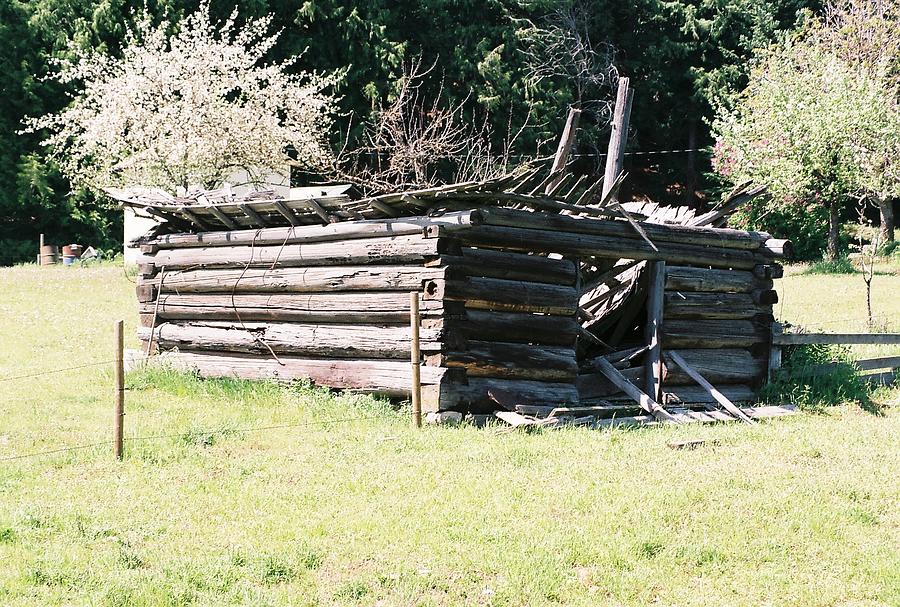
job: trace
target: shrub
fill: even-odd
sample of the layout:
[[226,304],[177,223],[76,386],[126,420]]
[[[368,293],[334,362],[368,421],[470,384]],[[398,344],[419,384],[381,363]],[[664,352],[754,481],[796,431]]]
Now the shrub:
[[807,274],[855,274],[859,272],[850,259],[846,256],[842,256],[830,261],[828,260],[821,260],[813,263],[802,273]]
[[[816,410],[827,406],[843,404],[850,402],[865,403],[868,399],[868,389],[861,377],[847,347],[836,345],[802,345],[784,347],[782,354],[782,367],[772,381],[764,387],[761,393],[761,399],[773,403],[792,403],[806,409]],[[806,376],[802,373],[813,367],[826,364],[834,364],[834,369],[824,375]]]

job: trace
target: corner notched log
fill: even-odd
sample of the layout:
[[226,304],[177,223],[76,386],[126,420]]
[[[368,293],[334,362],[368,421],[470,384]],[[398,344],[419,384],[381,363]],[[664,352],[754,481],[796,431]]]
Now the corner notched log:
[[534,381],[473,377],[468,379],[467,384],[448,382],[425,392],[441,392],[440,405],[442,410],[466,409],[476,413],[491,412],[501,408],[488,394],[503,395],[503,400],[518,404],[561,406],[568,404],[577,404],[579,396],[575,383]]
[[[583,219],[571,216],[533,213],[499,208],[481,209],[484,225],[503,227],[546,230],[604,236],[634,240],[639,237],[633,227],[624,221]],[[694,227],[668,224],[664,225],[642,222],[637,222],[655,244],[663,242],[678,244],[754,250],[759,249],[770,242],[773,250],[783,247],[783,243],[788,241],[775,241],[770,235],[763,233],[721,228]]]
[[577,274],[577,266],[571,260],[563,260],[515,252],[509,252],[462,247],[460,256],[442,256],[435,261],[427,262],[426,266],[449,266],[456,272],[467,276],[517,280],[571,286],[575,285]]
[[688,319],[680,320],[670,319],[663,322],[663,348],[749,348],[755,344],[768,343],[770,334],[765,323],[759,323],[748,320],[724,320]]
[[[574,347],[578,333],[579,326],[574,317],[557,316],[523,313],[512,313],[469,309],[465,311],[463,320],[423,319],[423,327],[439,327],[445,325],[461,332],[469,339],[498,342],[506,342]],[[445,306],[459,302],[445,302]]]
[[[589,256],[646,260],[662,260],[668,263],[709,266],[723,268],[750,269],[761,263],[766,263],[769,258],[761,253],[751,250],[708,247],[660,242],[656,251],[643,239],[592,235],[548,230],[500,227],[484,225],[461,231],[455,234],[463,244],[529,252],[546,252],[578,257]],[[429,234],[441,234],[440,230],[429,229]]]

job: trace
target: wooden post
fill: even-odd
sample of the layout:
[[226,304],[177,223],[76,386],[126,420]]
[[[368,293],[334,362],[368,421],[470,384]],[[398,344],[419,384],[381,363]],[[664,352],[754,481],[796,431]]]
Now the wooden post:
[[116,378],[115,405],[114,432],[114,447],[115,455],[118,460],[123,460],[123,444],[124,400],[124,322],[120,320],[115,322],[115,374]]
[[783,326],[777,322],[772,324],[771,328],[772,334],[772,344],[770,348],[767,373],[769,382],[773,381],[778,370],[781,366],[782,362],[782,351],[781,346],[777,344],[777,338],[783,334]]
[[606,161],[602,197],[606,197],[618,176],[622,171],[632,102],[633,92],[629,86],[629,79],[624,77],[619,79],[618,88]]
[[644,336],[645,344],[650,346],[645,358],[645,392],[658,402],[661,398],[662,368],[661,345],[664,299],[665,275],[665,262],[661,261],[649,262],[649,270],[647,309],[647,320]]
[[43,232],[42,234],[41,232],[39,242],[39,249],[37,257],[37,262],[39,267],[43,265],[42,262],[43,249],[45,241]]
[[413,413],[413,423],[415,428],[421,428],[422,424],[421,393],[421,387],[420,366],[421,362],[420,349],[420,340],[419,331],[420,327],[419,294],[416,290],[410,293],[410,318],[411,340],[411,366],[412,376],[411,397]]
[[563,178],[562,170],[565,166],[575,139],[575,135],[581,112],[581,109],[570,108],[565,126],[559,142],[558,147],[551,170],[551,172],[561,171],[558,176],[545,186],[545,193],[550,194]]

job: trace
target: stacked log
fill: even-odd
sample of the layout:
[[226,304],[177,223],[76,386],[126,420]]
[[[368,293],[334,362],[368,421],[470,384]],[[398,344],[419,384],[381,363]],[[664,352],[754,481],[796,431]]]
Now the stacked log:
[[[618,345],[643,345],[644,330],[634,330],[646,305],[623,286],[626,273],[636,281],[647,262],[666,262],[661,327],[662,361],[657,363],[666,402],[682,403],[703,398],[687,374],[665,352],[676,349],[695,370],[729,394],[745,396],[764,378],[776,294],[771,283],[782,270],[773,260],[791,247],[761,232],[644,223],[637,228],[624,221],[488,207],[437,216],[341,222],[333,224],[163,235],[141,239],[139,295],[142,326],[139,336],[204,375],[287,380],[306,378],[325,386],[403,396],[411,393],[409,291],[421,292],[421,353],[424,409],[487,411],[510,405],[564,405],[617,396],[617,392],[587,356],[579,366],[579,354],[604,344],[597,330],[609,330]],[[640,356],[615,362],[625,377],[643,388],[645,367]],[[610,327],[603,303],[615,295],[628,313]],[[593,313],[584,309],[585,294],[593,304]]]
[[[576,403],[577,267],[573,261],[463,246],[452,236],[456,229],[481,221],[478,212],[468,211],[441,216],[252,230],[173,234],[142,240],[139,263],[140,339],[172,354],[171,359],[206,376],[288,380],[306,378],[325,386],[408,397],[411,388],[409,291],[420,291],[422,374],[425,409],[492,410],[502,395]],[[436,237],[426,234],[428,227],[450,228]]]
[[[699,365],[707,365],[707,375],[700,373],[720,389],[732,390],[739,386],[759,387],[765,381],[768,357],[771,347],[773,306],[779,299],[773,287],[773,278],[781,276],[782,266],[769,262],[749,271],[670,266],[666,268],[662,341],[664,349],[676,350],[688,360],[692,355]],[[665,382],[671,386],[688,385],[693,383],[678,366],[667,363],[668,375]]]

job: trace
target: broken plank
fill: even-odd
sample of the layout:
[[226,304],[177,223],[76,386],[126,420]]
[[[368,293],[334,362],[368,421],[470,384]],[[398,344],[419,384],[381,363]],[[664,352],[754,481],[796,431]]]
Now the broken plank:
[[669,351],[668,354],[672,361],[678,365],[695,381],[700,385],[721,405],[730,413],[734,415],[738,418],[748,423],[753,423],[753,421],[696,371],[675,351]]

